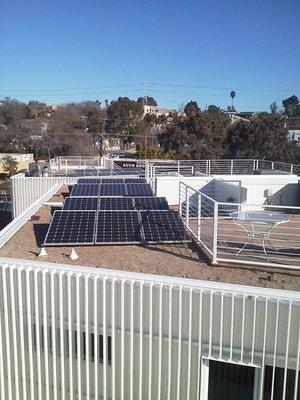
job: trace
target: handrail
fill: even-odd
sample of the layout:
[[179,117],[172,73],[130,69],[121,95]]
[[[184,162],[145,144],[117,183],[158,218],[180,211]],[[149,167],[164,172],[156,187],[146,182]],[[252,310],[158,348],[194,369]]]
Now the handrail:
[[187,288],[192,287],[196,289],[211,290],[218,292],[224,291],[233,293],[244,294],[251,296],[259,297],[263,296],[272,299],[280,298],[284,300],[288,300],[292,299],[296,301],[300,301],[300,292],[294,291],[270,288],[250,286],[194,279],[177,277],[178,276],[170,276],[149,274],[138,272],[91,267],[66,264],[51,263],[38,261],[18,259],[4,257],[0,257],[0,263],[21,266],[25,268],[38,269],[46,268],[52,270],[60,270],[73,273],[80,273],[86,275],[95,275],[101,277],[108,277],[120,279],[126,279],[133,280],[137,282],[141,282],[161,285],[162,284],[177,286],[182,286]]

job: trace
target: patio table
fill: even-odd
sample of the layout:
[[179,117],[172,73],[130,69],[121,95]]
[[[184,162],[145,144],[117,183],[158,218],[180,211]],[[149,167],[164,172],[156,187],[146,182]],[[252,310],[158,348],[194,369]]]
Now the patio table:
[[[238,255],[245,249],[247,245],[253,243],[254,239],[258,238],[262,240],[262,248],[265,255],[269,262],[268,255],[265,245],[266,241],[270,244],[270,235],[273,229],[280,225],[289,221],[289,216],[285,214],[255,211],[237,211],[230,214],[230,216],[236,225],[242,228],[246,232],[247,236],[246,242],[240,250],[235,254]],[[260,226],[263,229],[259,229]]]

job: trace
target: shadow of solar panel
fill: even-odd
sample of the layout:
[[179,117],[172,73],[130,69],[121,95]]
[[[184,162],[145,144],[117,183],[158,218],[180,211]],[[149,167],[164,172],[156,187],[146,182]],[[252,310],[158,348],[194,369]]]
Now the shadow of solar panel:
[[99,189],[100,185],[98,184],[76,184],[75,186],[74,184],[72,191],[70,195],[72,197],[76,196],[79,197],[97,197],[99,194]]
[[125,184],[101,184],[99,194],[101,196],[125,196],[126,194],[126,188]]
[[186,242],[188,238],[187,237],[183,223],[181,219],[175,211],[169,211],[140,211],[145,242],[152,243],[175,243]]
[[90,177],[92,178],[79,178],[77,183],[80,184],[100,184],[101,182],[101,178],[96,178]]
[[138,211],[99,211],[96,229],[96,235],[95,244],[107,243],[115,244],[117,243],[122,244],[137,243],[141,243],[142,239]]
[[165,197],[136,197],[134,200],[135,204],[135,208],[138,210],[169,210],[169,206]]
[[122,178],[102,178],[101,181],[102,184],[124,184],[124,179]]
[[67,197],[65,200],[63,207],[63,210],[97,210],[98,206],[98,198],[94,197]]
[[99,199],[99,210],[135,210],[134,204],[133,203],[133,199],[130,197],[103,197]]
[[127,191],[127,195],[135,197],[136,196],[153,196],[153,193],[151,188],[149,184],[132,183],[130,184],[126,184]]
[[137,183],[146,184],[146,180],[143,178],[126,178],[125,181],[125,183],[130,183],[128,184]]
[[96,211],[68,211],[55,211],[46,236],[44,244],[49,246],[66,245],[85,245],[94,243],[94,230],[96,214]]

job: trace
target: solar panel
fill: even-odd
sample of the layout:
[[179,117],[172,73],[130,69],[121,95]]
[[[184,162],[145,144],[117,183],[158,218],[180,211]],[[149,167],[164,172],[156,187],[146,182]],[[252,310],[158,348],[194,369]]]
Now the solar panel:
[[66,211],[55,211],[54,215],[50,224],[45,240],[45,245],[68,245],[77,244],[75,245],[84,244],[94,244],[94,230],[96,214],[96,211]]
[[138,211],[99,211],[96,229],[96,235],[95,242],[96,244],[107,243],[128,243],[140,243],[142,240],[141,232],[140,228],[139,215]]
[[133,199],[130,197],[103,197],[99,199],[99,210],[135,210],[133,202]]
[[128,197],[129,196],[153,196],[153,193],[151,188],[149,184],[145,184],[133,183],[131,184],[126,184]]
[[184,226],[182,221],[176,212],[168,210],[170,211],[140,211],[145,242],[151,243],[168,242],[174,243],[175,242],[182,242],[187,241],[187,239]]
[[75,186],[74,184],[72,191],[70,195],[72,197],[76,196],[79,197],[97,197],[99,194],[99,189],[100,185],[98,184],[76,184]]
[[169,207],[167,201],[165,197],[137,197],[134,199],[135,203],[135,208],[138,210],[169,210]]
[[63,208],[65,210],[97,210],[98,204],[98,198],[94,197],[69,197],[65,199],[65,200]]
[[126,194],[126,188],[125,184],[101,184],[99,193],[101,197],[102,196],[125,196]]
[[92,178],[79,178],[77,183],[80,184],[100,184],[101,182],[101,178],[94,178],[90,177]]
[[124,179],[122,178],[102,178],[101,181],[102,184],[124,184]]
[[126,178],[125,181],[125,183],[140,183],[144,184],[142,183],[146,184],[146,180],[143,178]]

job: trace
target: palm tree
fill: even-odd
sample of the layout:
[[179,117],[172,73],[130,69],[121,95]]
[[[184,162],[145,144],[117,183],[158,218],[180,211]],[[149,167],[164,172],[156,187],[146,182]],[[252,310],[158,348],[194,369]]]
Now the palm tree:
[[233,105],[233,100],[236,96],[236,92],[235,91],[231,91],[230,94],[230,96],[232,100],[232,111],[234,106]]

